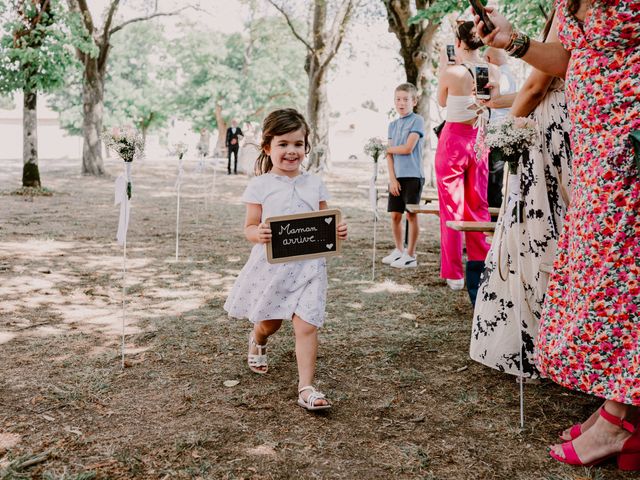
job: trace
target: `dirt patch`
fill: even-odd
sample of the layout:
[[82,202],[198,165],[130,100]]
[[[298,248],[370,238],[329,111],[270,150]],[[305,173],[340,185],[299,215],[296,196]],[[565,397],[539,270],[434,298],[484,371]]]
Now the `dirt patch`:
[[[597,470],[575,469],[554,463],[545,452],[559,430],[588,416],[599,402],[548,383],[525,387],[526,429],[519,429],[518,384],[510,377],[469,361],[468,350],[472,312],[466,292],[451,292],[439,276],[437,218],[423,216],[418,268],[402,272],[377,264],[375,282],[371,278],[372,217],[366,193],[355,187],[369,179],[370,165],[363,162],[338,163],[326,179],[333,197],[329,205],[341,208],[349,223],[350,238],[341,257],[330,261],[327,321],[322,333],[317,382],[336,405],[330,413],[314,416],[296,406],[294,344],[289,324],[270,341],[270,371],[265,377],[252,374],[245,365],[248,322],[229,320],[221,306],[250,249],[242,234],[244,208],[239,199],[248,178],[218,174],[214,194],[211,168],[204,176],[195,172],[196,161],[187,161],[181,212],[180,260],[175,261],[175,163],[165,158],[134,164],[134,195],[128,245],[126,323],[127,369],[120,370],[120,333],[122,326],[122,250],[115,242],[118,211],[113,205],[113,178],[81,177],[79,160],[41,161],[42,182],[57,194],[47,197],[2,196],[0,223],[0,434],[19,441],[6,446],[0,461],[0,478],[99,479],[276,479],[287,478],[346,479],[629,479],[610,466]],[[0,190],[18,187],[22,168],[17,160],[0,165]],[[378,261],[392,245],[385,213],[379,225]],[[122,164],[107,159],[107,170],[119,174]]]

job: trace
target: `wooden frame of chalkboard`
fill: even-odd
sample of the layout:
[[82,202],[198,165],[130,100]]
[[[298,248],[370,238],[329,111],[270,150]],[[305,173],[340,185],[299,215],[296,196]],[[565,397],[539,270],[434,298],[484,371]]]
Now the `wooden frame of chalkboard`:
[[327,209],[306,213],[269,217],[263,221],[271,226],[272,236],[271,242],[266,244],[267,261],[272,264],[338,255],[341,249],[341,242],[337,234],[337,226],[340,222],[341,212],[337,209]]

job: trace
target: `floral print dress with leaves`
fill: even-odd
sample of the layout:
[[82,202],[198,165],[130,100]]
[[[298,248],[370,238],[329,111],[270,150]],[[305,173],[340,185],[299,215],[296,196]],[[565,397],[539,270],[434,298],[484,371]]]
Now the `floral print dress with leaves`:
[[558,251],[548,289],[537,344],[537,364],[541,374],[566,387],[630,405],[640,405],[640,180],[629,149],[625,155],[613,155],[633,130],[640,129],[640,1],[595,0],[582,23],[566,10],[565,0],[557,3],[559,38],[571,56],[566,78],[567,103],[572,126],[573,167],[571,201],[558,245]]

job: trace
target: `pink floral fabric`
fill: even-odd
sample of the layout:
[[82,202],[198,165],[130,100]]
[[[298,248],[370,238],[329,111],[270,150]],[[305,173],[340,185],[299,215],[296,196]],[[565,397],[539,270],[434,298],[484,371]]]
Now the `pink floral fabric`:
[[595,0],[584,21],[580,22],[566,10],[566,0],[557,0],[560,41],[572,53],[566,79],[567,103],[572,124],[573,176],[571,200],[560,239],[552,277],[549,284],[537,344],[537,363],[541,374],[566,387],[627,404],[640,406],[640,179],[635,169],[619,169],[610,159],[610,153],[619,147],[632,130],[640,129],[640,1]]

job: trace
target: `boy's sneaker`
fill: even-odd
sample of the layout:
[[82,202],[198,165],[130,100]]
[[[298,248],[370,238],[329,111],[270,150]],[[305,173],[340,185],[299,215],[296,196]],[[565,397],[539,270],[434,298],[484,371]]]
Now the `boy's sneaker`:
[[417,267],[417,261],[416,257],[411,256],[406,253],[403,253],[402,256],[390,264],[391,267],[398,268],[413,268]]
[[389,254],[382,259],[382,263],[387,264],[391,264],[395,261],[402,257],[403,254],[404,253],[396,248]]
[[464,287],[464,279],[446,279],[447,284],[452,290],[457,291],[462,290]]

